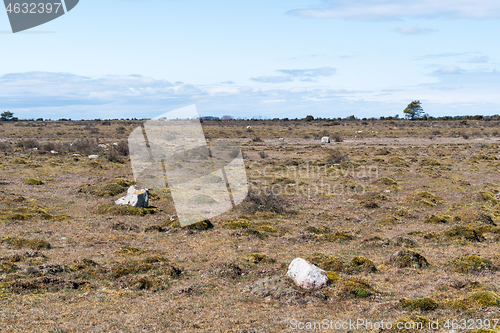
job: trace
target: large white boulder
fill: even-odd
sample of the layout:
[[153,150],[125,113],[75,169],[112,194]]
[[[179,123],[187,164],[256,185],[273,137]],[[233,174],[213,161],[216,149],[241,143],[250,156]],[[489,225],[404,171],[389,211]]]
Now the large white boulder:
[[130,186],[127,192],[127,196],[122,197],[115,201],[115,205],[127,205],[135,207],[142,207],[147,208],[149,199],[149,193],[148,189],[138,188],[134,186]]
[[330,143],[330,138],[328,137],[322,137],[321,142],[322,143]]
[[316,289],[321,288],[325,286],[330,282],[326,275],[326,272],[313,265],[310,264],[305,260],[301,258],[295,258],[290,264],[286,275],[292,278],[299,287],[306,289]]

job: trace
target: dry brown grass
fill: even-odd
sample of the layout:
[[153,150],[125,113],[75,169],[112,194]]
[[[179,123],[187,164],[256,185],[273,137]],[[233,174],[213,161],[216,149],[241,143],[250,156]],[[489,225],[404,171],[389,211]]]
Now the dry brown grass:
[[[245,153],[248,178],[253,190],[249,198],[236,209],[191,228],[180,228],[175,217],[175,209],[168,191],[151,191],[153,211],[126,211],[113,209],[111,204],[133,181],[125,143],[128,135],[141,121],[64,121],[3,123],[0,130],[0,331],[15,332],[154,332],[291,332],[290,321],[353,320],[360,318],[373,321],[419,321],[499,317],[500,267],[499,141],[496,121],[325,121],[203,121],[204,130],[211,139],[238,141]],[[297,257],[306,258],[327,270],[333,284],[320,291],[302,291],[284,276],[290,261]],[[323,146],[316,138],[327,132],[344,140]],[[101,154],[97,160],[89,160],[85,154]],[[28,179],[38,179],[44,184],[32,186]]]

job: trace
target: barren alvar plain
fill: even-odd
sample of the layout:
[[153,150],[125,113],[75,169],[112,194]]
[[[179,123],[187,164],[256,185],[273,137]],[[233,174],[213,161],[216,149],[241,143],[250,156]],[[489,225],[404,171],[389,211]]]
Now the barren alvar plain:
[[[344,119],[330,120],[203,120],[202,125],[208,142],[219,140],[236,142],[243,151],[249,188],[248,198],[229,212],[191,226],[180,227],[169,189],[150,191],[150,208],[135,208],[113,204],[134,183],[126,137],[144,120],[44,121],[0,121],[0,332],[243,332],[500,332],[500,120],[494,119],[407,120]],[[309,290],[300,288],[286,274],[291,260],[301,257],[325,271],[330,282],[327,287]],[[321,143],[323,136],[330,137],[331,143]]]

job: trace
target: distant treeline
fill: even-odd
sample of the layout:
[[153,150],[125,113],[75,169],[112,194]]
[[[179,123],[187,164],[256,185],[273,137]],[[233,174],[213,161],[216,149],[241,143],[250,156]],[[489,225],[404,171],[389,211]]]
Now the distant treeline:
[[[200,117],[201,121],[304,121],[308,122],[313,121],[354,121],[359,120],[366,121],[389,120],[412,121],[425,121],[429,120],[436,121],[455,121],[472,120],[495,121],[500,121],[500,115],[485,116],[481,115],[449,116],[435,117],[427,115],[417,119],[411,120],[400,118],[398,115],[394,116],[387,116],[364,118],[358,118],[353,115],[343,118],[340,117],[336,118],[316,118],[311,115],[309,115],[304,118],[266,118],[268,119],[261,118],[234,118],[226,116],[222,117],[222,118],[214,116],[206,116]],[[35,119],[17,119],[19,118],[4,119],[0,118],[0,121],[52,121],[101,122],[105,125],[109,125],[111,121],[146,121],[151,118],[136,119],[138,118],[105,119],[73,120],[70,118],[63,118],[55,120],[39,118]]]

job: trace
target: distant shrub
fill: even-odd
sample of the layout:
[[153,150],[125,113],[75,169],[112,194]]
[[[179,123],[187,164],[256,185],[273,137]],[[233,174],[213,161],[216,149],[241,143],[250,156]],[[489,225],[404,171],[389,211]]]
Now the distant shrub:
[[73,151],[79,152],[85,154],[95,154],[99,152],[99,149],[97,141],[89,139],[78,139],[72,144]]
[[252,137],[252,142],[262,142],[262,139],[259,137],[254,137],[253,139]]
[[122,126],[116,128],[116,132],[119,134],[124,134],[126,130],[126,128]]
[[243,210],[247,213],[253,214],[257,212],[272,212],[281,214],[292,213],[294,212],[289,210],[289,204],[287,200],[281,196],[273,193],[274,192],[269,189],[264,188],[259,190],[250,189],[248,193],[247,198],[242,202],[241,206]]
[[435,136],[440,135],[442,134],[440,130],[433,130],[431,133],[431,135]]
[[332,141],[337,142],[342,142],[344,141],[342,137],[339,135],[341,134],[335,133],[331,136]]
[[0,151],[5,152],[10,151],[11,149],[11,144],[6,142],[0,142]]
[[39,145],[38,141],[37,141],[33,139],[26,139],[18,142],[17,142],[16,146],[20,148],[26,149],[30,149],[37,148]]
[[386,148],[382,148],[378,149],[375,153],[375,155],[389,155],[390,153],[390,151]]
[[[126,151],[122,151],[118,150],[115,146],[113,147],[104,153],[105,156],[108,161],[118,163],[124,163],[122,156],[127,156],[128,154],[128,146]],[[126,155],[121,155],[124,154]]]
[[260,158],[264,159],[268,157],[268,156],[264,151],[260,151],[259,154]]
[[325,162],[326,165],[339,164],[341,163],[349,160],[349,158],[347,154],[339,150],[333,150],[329,156],[327,158]]
[[125,141],[120,141],[117,145],[112,147],[112,150],[116,151],[120,156],[128,156],[129,154],[129,150],[128,143]]

